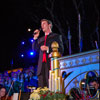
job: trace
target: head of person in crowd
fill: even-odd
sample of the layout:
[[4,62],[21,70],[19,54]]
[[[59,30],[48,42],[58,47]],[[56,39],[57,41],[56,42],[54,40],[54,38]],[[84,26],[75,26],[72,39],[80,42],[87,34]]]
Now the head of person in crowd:
[[17,73],[18,76],[22,73],[21,70],[18,70]]
[[11,77],[13,81],[17,81],[18,77],[17,73],[16,72],[12,72],[11,75]]
[[3,86],[4,86],[4,78],[2,76],[0,79],[0,85]]
[[8,71],[5,71],[3,75],[5,76],[3,77],[9,77],[9,75]]
[[91,87],[92,85],[95,89],[96,90],[100,89],[100,84],[98,78],[96,78],[92,79],[89,83]]
[[6,95],[6,88],[5,87],[1,87],[0,90],[0,100]]
[[22,82],[25,80],[25,77],[23,73],[24,72],[20,73],[19,77],[19,81]]
[[10,87],[12,82],[12,81],[11,77],[6,77],[5,80],[4,85]]
[[31,71],[34,73],[34,68],[35,70],[34,66],[30,66],[29,69]]
[[30,77],[28,76],[29,72],[29,69],[25,69],[24,72],[25,79],[26,78]]
[[34,74],[31,70],[28,75],[29,75],[29,78],[31,78],[35,75]]
[[100,88],[100,86],[98,78],[97,77],[92,79],[89,81],[89,89],[91,96],[95,96],[97,92]]

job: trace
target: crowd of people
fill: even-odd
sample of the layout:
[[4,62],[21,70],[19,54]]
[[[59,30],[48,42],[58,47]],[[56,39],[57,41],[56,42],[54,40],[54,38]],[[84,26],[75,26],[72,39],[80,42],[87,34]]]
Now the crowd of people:
[[[12,71],[11,73],[8,73],[8,71],[2,72],[4,73],[0,73],[0,88],[4,88],[3,89],[3,91],[5,87],[6,93],[8,96],[12,96],[14,92],[15,93],[19,93],[20,89],[22,93],[23,92],[31,92],[32,87],[37,88],[38,86],[38,79],[36,75],[36,68],[35,70],[33,66],[28,67],[30,68],[25,68],[21,71],[22,70],[18,70],[15,72]],[[0,90],[1,92],[1,89]]]

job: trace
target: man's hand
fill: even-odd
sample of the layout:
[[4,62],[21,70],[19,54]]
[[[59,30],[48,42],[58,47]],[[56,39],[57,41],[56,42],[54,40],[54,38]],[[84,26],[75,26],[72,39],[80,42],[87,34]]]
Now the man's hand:
[[49,47],[44,45],[40,47],[42,51],[48,51],[49,49]]
[[[35,36],[33,38],[34,40],[38,38],[40,33],[40,30],[38,29],[36,29],[33,34]],[[34,34],[35,33],[37,34]]]

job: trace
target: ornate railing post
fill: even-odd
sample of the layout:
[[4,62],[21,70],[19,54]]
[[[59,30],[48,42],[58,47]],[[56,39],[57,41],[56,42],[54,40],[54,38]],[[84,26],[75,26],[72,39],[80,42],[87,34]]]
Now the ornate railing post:
[[62,92],[62,76],[60,72],[60,69],[59,62],[58,58],[62,56],[61,55],[58,51],[59,46],[57,42],[55,42],[57,41],[53,42],[51,46],[52,50],[52,53],[50,54],[51,60],[51,70],[49,72],[49,90],[55,92]]

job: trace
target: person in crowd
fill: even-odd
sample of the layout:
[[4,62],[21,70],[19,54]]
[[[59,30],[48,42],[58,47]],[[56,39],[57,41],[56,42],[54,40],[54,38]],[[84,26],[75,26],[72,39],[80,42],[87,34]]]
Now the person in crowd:
[[6,94],[6,88],[5,87],[1,87],[0,90],[0,100],[5,100]]
[[11,79],[12,77],[12,85],[14,93],[19,93],[19,84],[20,84],[17,79],[18,79],[18,77],[17,72],[12,72]]
[[13,90],[12,81],[11,77],[6,77],[5,80],[4,85],[6,89],[6,91],[8,95],[8,96],[12,96],[14,92]]
[[96,90],[100,89],[100,84],[98,79],[93,79],[90,81],[90,85],[92,85],[95,89]]
[[32,71],[30,72],[35,73],[35,69],[34,66],[29,66],[29,71]]
[[38,80],[34,79],[34,73],[30,71],[29,70],[28,76],[24,83],[24,86],[25,92],[31,92],[31,88],[33,87],[37,88],[38,86]]
[[51,21],[46,19],[42,19],[41,22],[41,28],[45,35],[46,36],[40,37],[39,38],[40,34],[40,30],[38,29],[35,30],[33,34],[33,39],[34,41],[32,45],[32,49],[37,52],[39,53],[38,68],[37,68],[38,84],[39,87],[46,87],[44,86],[48,87],[49,70],[50,68],[50,58],[48,57],[49,55],[52,51],[51,44],[55,41],[59,44],[59,48],[58,51],[62,54],[63,54],[64,48],[62,40],[62,36],[53,32],[52,33],[52,28],[53,26]]
[[99,78],[94,78],[92,79],[91,79],[89,83],[91,96],[97,95],[96,94],[98,89],[100,92],[100,85],[99,80],[100,82]]
[[38,87],[38,83],[37,79],[34,79],[34,73],[30,71],[29,74],[29,86],[31,86]]
[[15,73],[17,73],[17,79],[18,81],[21,73],[22,73],[21,70],[19,70]]
[[32,73],[34,73],[33,78],[37,80],[38,80],[37,73],[37,65],[35,66],[30,66],[29,68]]
[[29,92],[29,89],[27,88],[29,83],[29,69],[25,69],[24,72],[24,78],[25,76],[24,85],[24,92]]
[[23,73],[24,72],[20,73],[18,83],[19,81],[19,89],[21,89],[21,92],[24,92],[24,85],[25,77]]
[[26,69],[24,70],[25,82],[27,80],[28,82],[28,78],[29,76],[28,77],[29,69]]
[[9,77],[9,75],[8,71],[5,71],[3,75],[5,77],[3,78],[8,77]]
[[3,74],[0,73],[0,87],[4,86],[4,81]]

